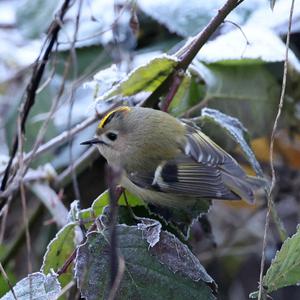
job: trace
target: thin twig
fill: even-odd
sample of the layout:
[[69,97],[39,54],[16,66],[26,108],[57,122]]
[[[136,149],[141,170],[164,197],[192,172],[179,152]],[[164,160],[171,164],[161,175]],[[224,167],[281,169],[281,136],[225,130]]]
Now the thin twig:
[[[25,155],[23,160],[25,164],[35,159],[46,152],[52,149],[61,145],[67,141],[75,135],[91,125],[99,118],[95,115],[88,118],[82,122],[73,127],[70,131],[66,130],[46,143],[40,146],[36,151],[37,152],[31,151]],[[14,190],[19,186],[21,180],[23,180],[22,177],[16,176],[14,180],[6,190],[2,194],[0,191],[0,197],[5,198],[11,195]],[[7,201],[0,201],[0,212]],[[13,165],[14,168],[16,168],[18,164],[17,160]]]
[[[8,245],[7,246],[1,258],[3,267],[4,266],[5,268],[9,262],[13,259],[14,259],[16,254],[21,247],[22,247],[24,243],[23,242],[26,237],[25,226],[23,223],[23,226],[19,229],[12,242]],[[42,204],[39,204],[34,210],[29,217],[29,230],[34,226],[39,218],[42,214],[43,210],[43,208]]]
[[[57,40],[57,37],[60,29],[60,25],[54,20],[51,24],[49,28],[49,32],[46,40],[44,44],[45,50],[40,61],[38,57],[38,59],[34,65],[33,70],[32,76],[30,82],[27,87],[27,91],[26,98],[22,105],[20,113],[21,119],[21,133],[24,134],[25,132],[25,126],[29,113],[35,102],[36,92],[38,88],[43,75],[45,67],[50,57],[53,48]],[[6,169],[1,185],[1,191],[5,190],[8,179],[10,172],[11,166],[18,149],[18,134],[16,134],[14,139],[12,151],[9,162]],[[58,18],[62,21],[68,9],[71,0],[65,0],[62,5],[58,15]],[[4,198],[1,203],[0,211],[6,201]]]
[[[27,258],[28,274],[32,274],[31,252],[31,239],[29,229],[29,224],[27,212],[27,204],[25,190],[24,183],[25,182],[21,181],[20,186],[20,190],[22,209],[22,213],[25,231],[26,240]],[[19,115],[18,120],[17,126],[18,140],[18,155],[20,170],[24,171],[23,150],[23,140],[21,124],[21,119]],[[29,278],[29,282],[30,298],[30,300],[32,296],[31,294],[32,284],[32,280],[30,276]]]
[[0,245],[2,245],[4,237],[6,225],[9,208],[9,205],[11,200],[11,196],[9,200],[8,198],[7,204],[0,213],[0,219],[1,223],[0,228]]
[[17,300],[17,298],[13,288],[13,286],[10,281],[3,267],[1,261],[0,264],[0,270],[3,277],[7,283],[12,294],[14,299]]
[[85,167],[93,162],[99,155],[98,149],[95,147],[91,147],[86,151],[74,162],[73,166],[70,166],[57,176],[55,180],[55,186],[58,187],[66,186],[70,181],[70,178],[72,181],[72,169],[75,168],[79,173]]
[[[70,255],[66,260],[61,268],[60,267],[56,273],[59,275],[57,276],[59,276],[65,273],[66,273],[67,270],[71,264],[74,260],[76,256],[77,252],[77,248],[75,248]],[[80,244],[83,244],[85,242],[85,238],[84,241]]]
[[272,176],[271,186],[269,190],[268,197],[268,207],[266,215],[263,241],[263,245],[261,261],[260,270],[259,285],[259,289],[258,300],[262,300],[265,296],[265,292],[263,286],[263,277],[265,261],[265,252],[267,244],[267,238],[270,220],[270,215],[273,204],[272,194],[276,183],[276,175],[274,165],[274,142],[279,120],[280,118],[284,102],[286,87],[288,67],[288,61],[289,49],[290,37],[294,7],[295,0],[292,0],[291,5],[289,18],[288,29],[286,40],[286,45],[284,66],[282,84],[280,99],[279,103],[278,110],[275,120],[271,136],[270,149],[270,165]]
[[168,108],[177,92],[179,88],[181,83],[184,76],[184,71],[182,70],[180,70],[175,73],[174,73],[172,81],[173,82],[167,95],[163,103],[161,110],[165,112],[167,112]]
[[[56,273],[60,276],[65,273],[74,260],[75,260],[77,252],[78,247],[76,247],[69,256],[64,263],[63,266],[58,269]],[[88,233],[89,233],[97,229],[97,221],[95,220],[93,224],[90,227],[88,231]],[[83,245],[86,241],[87,239],[87,235],[85,235],[81,242],[80,241],[79,246]]]
[[[80,17],[82,6],[82,0],[79,0],[77,15],[76,14],[75,28],[73,38],[70,49],[70,57],[72,57],[73,67],[73,74],[74,80],[77,78],[78,74],[77,56],[76,51],[75,45],[77,38],[79,27]],[[72,139],[69,139],[69,157],[71,170],[71,174],[73,189],[75,196],[76,199],[79,200],[79,210],[81,207],[81,200],[80,191],[76,175],[76,171],[74,167],[73,155],[72,146],[73,142]],[[72,117],[72,113],[75,99],[74,98],[75,85],[73,85],[71,89],[70,100],[70,106],[68,116],[68,128],[70,132]],[[80,227],[83,229],[83,226]]]

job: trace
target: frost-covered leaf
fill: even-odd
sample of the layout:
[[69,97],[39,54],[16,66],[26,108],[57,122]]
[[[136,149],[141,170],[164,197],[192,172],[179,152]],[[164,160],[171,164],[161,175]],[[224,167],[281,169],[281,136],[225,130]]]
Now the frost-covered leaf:
[[145,237],[150,246],[151,247],[155,246],[160,239],[161,227],[162,227],[160,223],[156,220],[151,219],[147,218],[140,218],[139,221],[138,225],[137,223],[137,228],[143,231]]
[[[283,0],[276,0],[276,5],[272,11],[269,6],[260,8],[255,10],[248,20],[247,24],[251,25],[253,24],[262,28],[263,27],[271,29],[278,34],[282,36],[286,35],[288,30],[288,25],[291,5],[291,1]],[[296,33],[300,31],[300,5],[295,1],[294,9],[293,14],[293,20],[291,30],[292,33]],[[271,2],[275,0],[269,0]]]
[[[283,62],[285,59],[285,45],[279,37],[275,33],[268,29],[252,25],[253,26],[244,26],[241,30],[237,29],[226,34],[220,36],[214,40],[205,44],[197,56],[197,59],[203,62],[209,63],[243,64],[269,62],[267,63],[276,62]],[[290,49],[289,58],[289,62],[292,67],[300,73],[300,63],[294,53]],[[241,31],[242,30],[245,35],[244,37]],[[248,39],[249,44],[246,44]],[[247,40],[245,38],[246,35]]]
[[[119,289],[117,299],[203,299],[215,299],[206,283],[215,284],[202,266],[199,261],[190,251],[187,246],[181,243],[176,237],[169,233],[165,232],[160,232],[160,241],[151,248],[143,235],[143,231],[139,230],[137,226],[117,225],[119,250],[125,261],[125,269]],[[78,249],[75,270],[77,280],[82,296],[88,299],[101,299],[106,295],[109,281],[109,266],[110,254],[108,241],[109,230],[100,233],[94,232],[88,234],[87,242]]]
[[1,47],[0,52],[0,80],[1,84],[7,80],[13,78],[23,68],[27,67],[35,61],[38,56],[40,49],[40,41],[27,41],[17,31],[12,35],[10,31],[0,30],[0,39],[5,41],[5,47]]
[[148,63],[141,66],[131,72],[127,77],[114,87],[108,92],[99,98],[98,100],[106,100],[115,97],[123,97],[135,95],[141,92],[153,92],[167,77],[173,70],[176,65],[177,65],[178,61],[174,56],[163,55],[150,60]]
[[24,0],[18,1],[17,18],[18,26],[21,30],[24,35],[30,38],[38,38],[46,31],[52,20],[60,2],[62,1],[57,0],[49,1],[39,0]]
[[218,8],[223,4],[224,0],[208,1],[204,1],[190,0],[192,1],[174,0],[155,1],[147,0],[143,0],[138,2],[139,7],[143,12],[167,27],[172,32],[174,32],[182,36],[186,37],[194,35],[203,29]]
[[275,78],[263,65],[237,65],[233,66],[223,65],[210,65],[206,66],[194,60],[192,72],[201,79],[205,83],[206,91],[205,96],[202,101],[206,102],[208,107],[216,109],[231,116],[238,118],[250,132],[254,136],[260,136],[270,134],[275,116],[277,111],[278,101],[280,94],[280,88]]
[[292,285],[297,285],[300,281],[300,255],[299,257],[300,249],[300,228],[299,226],[297,232],[291,237],[286,240],[285,241],[273,260],[266,274],[263,279],[263,285],[265,286],[268,293],[276,290],[280,288]]
[[[57,299],[58,295],[60,294],[61,288],[56,276],[51,274],[48,275],[38,272],[31,274],[27,277],[18,282],[13,288],[15,295],[18,300],[26,300],[30,299],[35,300],[48,300]],[[11,291],[4,295],[0,300],[16,300]]]
[[85,83],[85,86],[93,89],[94,91],[94,97],[96,98],[101,96],[110,90],[116,83],[120,82],[122,78],[123,78],[127,75],[126,74],[120,70],[118,70],[116,65],[114,64],[108,68],[101,70],[94,75],[92,81]]
[[[201,31],[207,24],[210,20],[224,4],[225,0],[204,1],[192,0],[188,1],[180,0],[165,0],[161,1],[141,0],[137,2],[140,9],[146,14],[167,27],[170,31],[182,36],[186,37],[194,35]],[[266,0],[254,0],[250,1],[246,1],[246,3],[233,10],[229,16],[230,20],[241,24],[253,10],[263,5]]]
[[245,135],[247,134],[247,130],[239,120],[237,119],[222,113],[219,111],[214,109],[204,108],[202,111],[202,117],[205,122],[206,118],[215,123],[226,131],[240,146],[248,160],[258,176],[263,177],[263,172],[260,165],[255,156],[253,152],[248,144],[245,139]]
[[[135,36],[132,31],[130,26],[131,10],[131,6],[126,0],[119,0],[117,4],[114,1],[109,0],[105,1],[83,1],[81,7],[80,22],[77,34],[77,40],[75,46],[78,47],[83,47],[102,44],[103,45],[109,45],[114,43],[114,38],[118,38],[118,44],[122,49],[131,48],[131,49],[135,46],[136,42]],[[78,7],[79,3],[75,3],[66,14],[64,30],[60,32],[59,38],[61,49],[67,50],[70,46],[70,37],[72,38],[74,34],[76,24],[75,20],[78,13]],[[112,28],[117,28],[117,29],[114,33]]]
[[[43,264],[41,268],[41,271],[46,274],[50,273],[52,269],[57,272],[59,268],[63,266],[63,265],[67,259],[71,254],[75,248],[75,229],[76,223],[69,223],[58,232],[53,240],[48,244],[46,252],[43,259]],[[73,276],[71,267],[69,267],[67,271],[58,278],[59,282],[60,282],[62,287],[63,287],[72,280]]]
[[161,207],[152,205],[148,205],[149,211],[155,215],[158,215],[161,219],[167,223],[176,230],[178,234],[182,236],[182,238],[187,239],[189,238],[190,230],[193,221],[197,219],[208,212],[212,201],[205,199],[201,200],[197,201],[191,206],[186,206],[183,210],[183,208],[177,209],[179,208]]

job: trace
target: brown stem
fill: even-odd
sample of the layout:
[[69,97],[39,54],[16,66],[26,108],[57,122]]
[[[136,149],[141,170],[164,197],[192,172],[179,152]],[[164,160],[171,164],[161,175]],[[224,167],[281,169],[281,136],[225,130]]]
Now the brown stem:
[[171,102],[174,97],[179,86],[184,76],[180,77],[176,76],[176,73],[181,70],[185,71],[188,67],[199,51],[217,29],[222,23],[230,12],[240,4],[244,1],[242,0],[228,0],[222,8],[218,10],[217,14],[199,34],[195,36],[191,42],[187,45],[183,46],[176,54],[179,59],[179,63],[173,71],[165,80],[144,102],[144,106],[151,107],[157,105],[160,96],[170,87],[166,99],[168,99],[162,108],[166,111]]
[[120,180],[121,174],[121,170],[117,170],[113,169],[109,166],[107,166],[106,174],[107,184],[109,189],[110,203],[109,227],[110,231],[110,280],[109,289],[112,290],[112,288],[116,289],[119,287],[115,287],[115,283],[118,277],[119,271],[119,259],[117,233],[117,227],[116,227],[118,215],[118,200],[123,191],[117,189],[117,185]]

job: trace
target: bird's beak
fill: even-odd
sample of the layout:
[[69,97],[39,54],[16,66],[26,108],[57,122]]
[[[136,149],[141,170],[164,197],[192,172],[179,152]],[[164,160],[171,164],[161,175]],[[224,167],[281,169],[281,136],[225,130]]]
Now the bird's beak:
[[97,138],[96,138],[86,141],[80,143],[80,145],[87,145],[98,144],[102,144],[103,142]]

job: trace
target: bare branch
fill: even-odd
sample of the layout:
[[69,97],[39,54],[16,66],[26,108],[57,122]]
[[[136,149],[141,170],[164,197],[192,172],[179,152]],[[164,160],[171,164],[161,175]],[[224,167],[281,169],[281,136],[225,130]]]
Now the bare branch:
[[[22,105],[20,113],[21,119],[21,131],[23,135],[25,132],[25,126],[29,113],[35,102],[36,92],[38,88],[44,72],[45,67],[48,61],[53,48],[57,40],[57,38],[60,28],[60,26],[55,19],[51,24],[48,31],[49,32],[46,40],[44,44],[45,50],[40,60],[39,57],[34,65],[32,76],[30,82],[27,87],[27,91],[25,100]],[[16,133],[13,145],[11,156],[4,175],[1,185],[1,191],[5,190],[10,171],[10,169],[18,148],[18,134]],[[59,20],[63,20],[64,16],[69,8],[71,0],[65,0],[62,5],[58,15]],[[0,209],[2,208],[5,203],[3,199]]]

